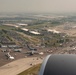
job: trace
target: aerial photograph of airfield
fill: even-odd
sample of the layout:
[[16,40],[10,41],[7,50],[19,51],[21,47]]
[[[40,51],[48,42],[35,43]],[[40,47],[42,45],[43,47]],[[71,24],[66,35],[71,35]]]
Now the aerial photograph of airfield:
[[76,64],[76,0],[0,0],[0,75],[52,75],[76,75],[76,70],[75,72],[76,66],[75,66]]
[[[31,14],[23,13],[21,14],[9,14],[3,15],[5,14],[0,14],[0,75],[35,75],[39,74],[36,72],[40,70],[39,69],[40,65],[45,57],[50,54],[76,54],[76,17],[75,15],[61,14]],[[32,72],[28,69],[34,70],[32,71],[36,71],[32,73],[30,73]],[[33,67],[32,69],[30,68]],[[25,71],[26,69],[26,73]]]

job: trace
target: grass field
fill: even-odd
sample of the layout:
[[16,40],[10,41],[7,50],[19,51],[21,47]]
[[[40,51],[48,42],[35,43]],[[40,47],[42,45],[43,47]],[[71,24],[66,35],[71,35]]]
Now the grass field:
[[0,25],[0,30],[3,29],[12,30],[10,29],[14,29],[16,28],[12,26]]
[[36,65],[30,68],[23,72],[17,75],[38,75],[41,64],[37,64],[39,65]]

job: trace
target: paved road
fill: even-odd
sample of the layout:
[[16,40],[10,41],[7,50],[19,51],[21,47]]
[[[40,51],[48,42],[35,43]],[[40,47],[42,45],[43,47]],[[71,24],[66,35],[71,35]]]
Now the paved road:
[[33,57],[29,58],[25,58],[14,61],[5,65],[1,67],[0,68],[0,75],[16,75],[29,68],[33,66],[29,65],[32,63],[33,65],[36,64],[42,63],[43,60],[42,59],[38,59],[37,61],[37,57]]

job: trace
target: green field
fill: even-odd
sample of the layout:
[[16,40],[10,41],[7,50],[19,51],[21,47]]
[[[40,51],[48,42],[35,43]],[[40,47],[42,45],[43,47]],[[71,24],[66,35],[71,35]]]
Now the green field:
[[16,28],[12,26],[11,26],[0,25],[0,30],[4,29],[11,30]]

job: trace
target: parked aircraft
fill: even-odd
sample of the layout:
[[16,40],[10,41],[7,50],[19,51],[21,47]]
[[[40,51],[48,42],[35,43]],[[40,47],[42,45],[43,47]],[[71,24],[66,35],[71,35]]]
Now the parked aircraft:
[[14,57],[9,54],[9,52],[6,54],[5,55],[6,57],[12,60],[15,59]]

